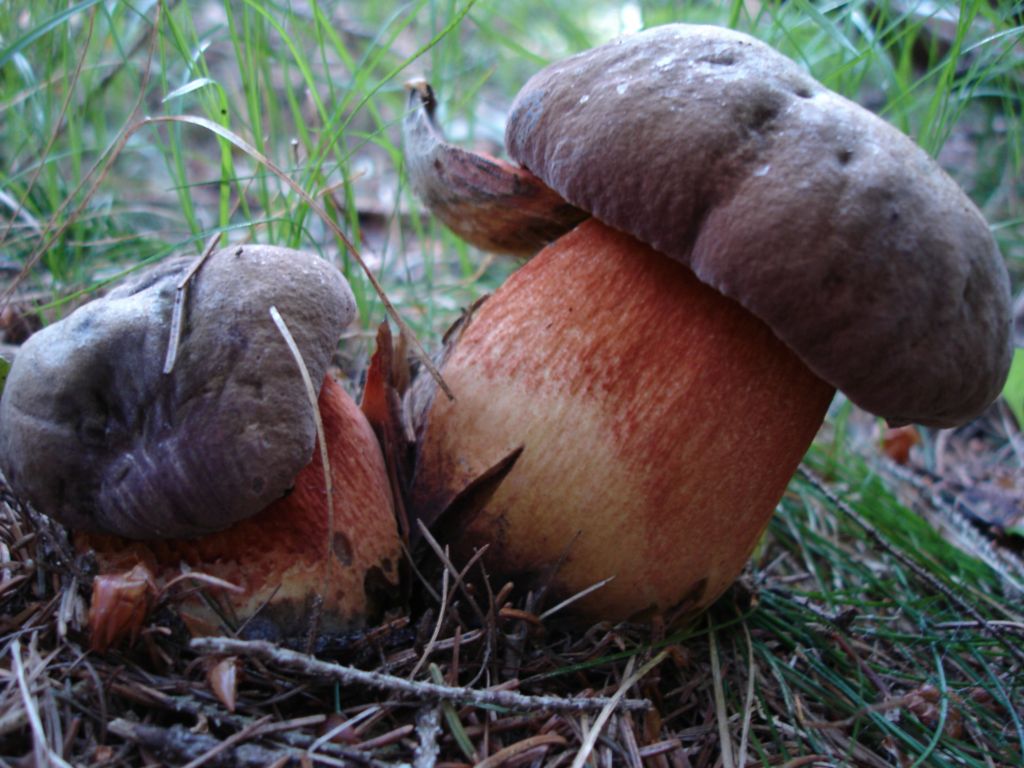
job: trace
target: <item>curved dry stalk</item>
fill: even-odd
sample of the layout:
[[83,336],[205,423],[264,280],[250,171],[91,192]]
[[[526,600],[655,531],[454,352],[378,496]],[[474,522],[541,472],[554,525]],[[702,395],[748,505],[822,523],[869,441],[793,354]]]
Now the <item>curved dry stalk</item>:
[[408,82],[409,107],[403,122],[403,144],[408,177],[413,190],[432,212],[462,239],[483,250],[522,256],[530,256],[587,218],[588,214],[570,204],[529,171],[485,154],[471,152],[447,143],[435,121],[436,98],[430,85],[423,79]]
[[327,564],[327,573],[329,577],[336,560],[332,555],[332,537],[334,530],[334,498],[332,477],[325,430],[318,402],[318,390],[314,385],[300,350],[294,338],[276,306],[270,306],[269,313],[274,323],[284,339],[297,365],[312,408],[324,478],[327,512],[327,534],[325,538],[325,548],[324,559]]

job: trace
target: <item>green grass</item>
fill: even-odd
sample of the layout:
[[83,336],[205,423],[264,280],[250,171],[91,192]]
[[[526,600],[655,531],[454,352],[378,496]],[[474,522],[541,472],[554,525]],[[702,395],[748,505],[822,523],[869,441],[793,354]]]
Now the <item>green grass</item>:
[[[463,306],[500,283],[516,265],[485,258],[424,215],[403,178],[399,127],[406,100],[403,82],[414,75],[428,76],[440,97],[440,119],[452,141],[500,152],[505,111],[520,85],[543,64],[637,27],[682,20],[727,24],[759,36],[801,63],[826,85],[871,108],[908,133],[945,165],[987,215],[1019,293],[1024,275],[1024,120],[1024,29],[1012,3],[886,2],[603,2],[599,0],[414,0],[408,3],[164,2],[104,3],[17,2],[0,4],[0,267],[6,270],[4,300],[49,322],[123,272],[173,253],[199,253],[209,240],[270,242],[319,252],[345,269],[360,304],[360,329],[342,350],[356,369],[365,361],[371,330],[384,318],[383,308],[346,245],[295,190],[256,158],[266,156],[314,200],[362,254],[428,349]],[[967,603],[986,621],[1021,621],[1009,606],[1020,603],[991,568],[952,546],[894,497],[888,483],[850,449],[841,418],[832,420],[834,442],[818,446],[809,460],[891,550],[887,549],[810,480],[796,478],[758,558],[759,602],[751,608],[721,604],[714,613],[714,638],[724,658],[723,693],[730,713],[752,712],[751,754],[783,761],[814,753],[860,759],[859,748],[913,765],[1013,765],[1024,751],[1022,668],[1003,636],[964,622]],[[914,716],[906,706],[880,707],[926,684],[941,692],[936,718]],[[967,722],[968,737],[955,737],[942,730],[953,716]],[[700,628],[684,638],[702,652],[709,630]],[[977,703],[966,692],[983,688],[995,705]],[[753,704],[746,697],[750,673],[755,675]],[[255,148],[243,152],[231,135]]]
[[[771,706],[785,722],[817,722],[805,732],[826,740],[840,736],[906,758],[908,764],[945,765],[1015,764],[1024,752],[1021,700],[1024,677],[1006,671],[1019,667],[1023,656],[1019,633],[985,632],[976,622],[1018,621],[1019,593],[1009,590],[988,567],[948,543],[927,523],[907,511],[859,459],[849,455],[840,473],[829,478],[841,488],[846,509],[814,482],[798,477],[771,527],[767,552],[796,554],[803,562],[780,563],[774,572],[761,574],[768,585],[787,573],[796,577],[761,591],[759,607],[744,619],[754,640],[755,667],[775,683],[764,686],[776,699]],[[928,717],[899,700],[929,685],[939,692],[935,711]],[[828,463],[814,450],[808,460],[820,469]],[[832,730],[823,724],[845,721],[846,730]],[[967,724],[956,734],[953,721]],[[834,754],[835,744],[822,750]]]
[[[421,0],[403,5],[315,3],[299,12],[287,4],[250,1],[237,3],[6,4],[0,12],[0,179],[4,216],[0,242],[9,262],[37,264],[25,285],[48,289],[55,299],[99,283],[119,269],[178,250],[197,251],[217,232],[228,240],[251,239],[317,250],[342,263],[354,286],[367,328],[381,320],[381,308],[343,245],[294,192],[252,158],[209,131],[180,123],[139,124],[144,116],[201,116],[240,136],[286,171],[325,208],[354,242],[362,244],[418,328],[437,330],[470,296],[499,282],[509,268],[499,264],[471,282],[481,259],[433,223],[416,220],[417,204],[403,185],[398,124],[405,104],[403,83],[411,74],[429,75],[441,97],[442,121],[454,140],[500,149],[504,110],[520,84],[545,62],[601,41],[624,29],[676,20],[726,23],[754,33],[800,61],[828,86],[867,104],[907,131],[934,155],[953,137],[967,140],[974,154],[953,170],[988,216],[1016,273],[1021,271],[1020,171],[1022,90],[1020,28],[985,1],[964,2],[959,23],[938,38],[928,32],[952,6],[940,6],[932,19],[911,10],[916,3],[817,3],[753,4],[560,2],[551,4]],[[382,219],[374,233],[363,232],[369,199]]]

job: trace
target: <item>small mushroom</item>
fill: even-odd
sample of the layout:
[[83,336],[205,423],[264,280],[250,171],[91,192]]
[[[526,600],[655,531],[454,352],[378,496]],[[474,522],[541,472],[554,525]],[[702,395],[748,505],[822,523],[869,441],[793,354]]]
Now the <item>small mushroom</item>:
[[[243,589],[225,598],[230,612],[243,621],[261,608],[278,625],[294,632],[310,598],[320,594],[325,627],[359,624],[371,607],[367,587],[395,580],[400,551],[390,491],[381,453],[368,423],[346,393],[325,374],[341,331],[356,316],[352,293],[340,272],[316,256],[282,248],[244,245],[210,254],[188,283],[175,364],[165,373],[176,295],[193,261],[180,259],[161,264],[31,336],[18,353],[0,401],[0,467],[15,493],[74,530],[79,548],[95,548],[103,573],[116,573],[142,562],[154,575],[157,589],[189,570],[232,582]],[[276,307],[292,335],[312,382],[324,382],[319,399],[334,487],[332,512],[319,459],[314,409],[296,361],[269,311]],[[211,614],[195,609],[194,614],[212,626]]]
[[[973,418],[998,395],[1010,362],[1009,284],[1005,267],[981,214],[957,185],[907,137],[861,107],[827,90],[786,57],[742,33],[707,26],[669,25],[621,39],[549,66],[531,79],[516,98],[505,135],[510,155],[568,202],[593,216],[540,252],[461,325],[441,370],[456,399],[434,398],[422,415],[411,510],[430,522],[455,507],[460,517],[453,548],[462,557],[486,543],[488,570],[503,576],[543,578],[563,597],[610,576],[615,580],[576,605],[577,616],[620,619],[650,611],[685,614],[709,605],[739,574],[821,422],[836,387],[859,405],[894,422],[949,427]],[[447,204],[481,229],[487,221],[477,193]],[[481,495],[479,483],[519,448],[522,452],[500,485]],[[410,159],[409,170],[434,172]],[[407,139],[406,152],[422,145]]]
[[[304,634],[309,621],[316,619],[322,631],[339,631],[359,627],[386,607],[386,601],[397,582],[401,556],[390,489],[381,449],[370,425],[356,404],[337,382],[327,376],[317,400],[328,444],[332,502],[328,509],[325,475],[318,450],[293,480],[290,492],[264,509],[225,530],[191,538],[138,541],[100,534],[77,534],[76,548],[95,552],[103,573],[121,574],[142,563],[163,587],[177,583],[176,611],[195,635],[204,635],[244,625],[257,616],[248,631],[275,638]],[[97,595],[94,589],[93,609],[97,611]]]

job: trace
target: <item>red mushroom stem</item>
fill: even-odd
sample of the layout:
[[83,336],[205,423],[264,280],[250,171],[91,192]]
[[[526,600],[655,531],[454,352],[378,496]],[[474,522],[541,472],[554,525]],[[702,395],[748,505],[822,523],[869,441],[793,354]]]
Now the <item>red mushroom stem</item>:
[[550,575],[559,595],[570,595],[607,576],[615,580],[583,601],[576,613],[595,618],[629,617],[645,610],[698,610],[713,601],[739,574],[821,422],[835,390],[816,376],[760,320],[700,281],[684,266],[593,219],[552,244],[519,270],[472,316],[442,370],[457,399],[435,398],[428,415],[413,493],[414,510],[433,518],[474,480],[519,446],[525,447],[519,461],[454,545],[457,556],[466,557],[476,545],[488,544],[487,569],[503,576]]
[[[825,89],[794,62],[749,35],[712,26],[672,24],[627,36],[548,65],[528,80],[511,106],[504,143],[516,166],[492,164],[493,179],[482,190],[430,121],[425,99],[405,117],[405,149],[411,184],[432,208],[441,196],[446,219],[472,220],[474,233],[487,227],[489,188],[513,187],[526,173],[593,218],[551,243],[462,325],[442,370],[456,401],[414,402],[419,448],[412,512],[436,521],[435,531],[457,537],[456,556],[487,543],[483,564],[494,575],[551,578],[561,597],[613,576],[615,581],[580,602],[576,613],[603,619],[626,618],[651,609],[677,615],[706,606],[738,575],[821,421],[836,386],[856,405],[896,422],[952,427],[978,415],[1001,390],[1010,362],[1009,279],[986,220],[960,188],[910,139],[866,110]],[[536,232],[555,204],[497,218],[498,233],[511,221]]]

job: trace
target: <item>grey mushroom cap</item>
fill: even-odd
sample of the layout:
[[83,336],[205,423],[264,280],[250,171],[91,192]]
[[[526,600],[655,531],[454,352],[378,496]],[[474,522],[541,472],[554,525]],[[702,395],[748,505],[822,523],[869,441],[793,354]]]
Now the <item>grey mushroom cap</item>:
[[314,383],[322,381],[341,332],[357,313],[348,284],[337,269],[314,255],[269,246],[243,246],[212,253],[190,283],[176,363],[169,375],[164,372],[176,286],[193,260],[180,259],[161,264],[31,336],[17,355],[0,402],[0,466],[14,491],[38,509],[73,528],[137,538],[172,538],[202,535],[254,514],[287,492],[300,469],[310,461],[315,443],[314,413],[296,363],[268,310],[275,305],[296,341]]
[[955,182],[912,140],[867,110],[827,90],[789,59],[748,35],[715,27],[673,24],[626,37],[547,67],[528,82],[515,101],[505,135],[509,154],[573,204],[689,266],[699,278],[762,319],[817,374],[862,407],[895,422],[951,427],[977,415],[1000,393],[1012,358],[1008,272],[982,215]]

